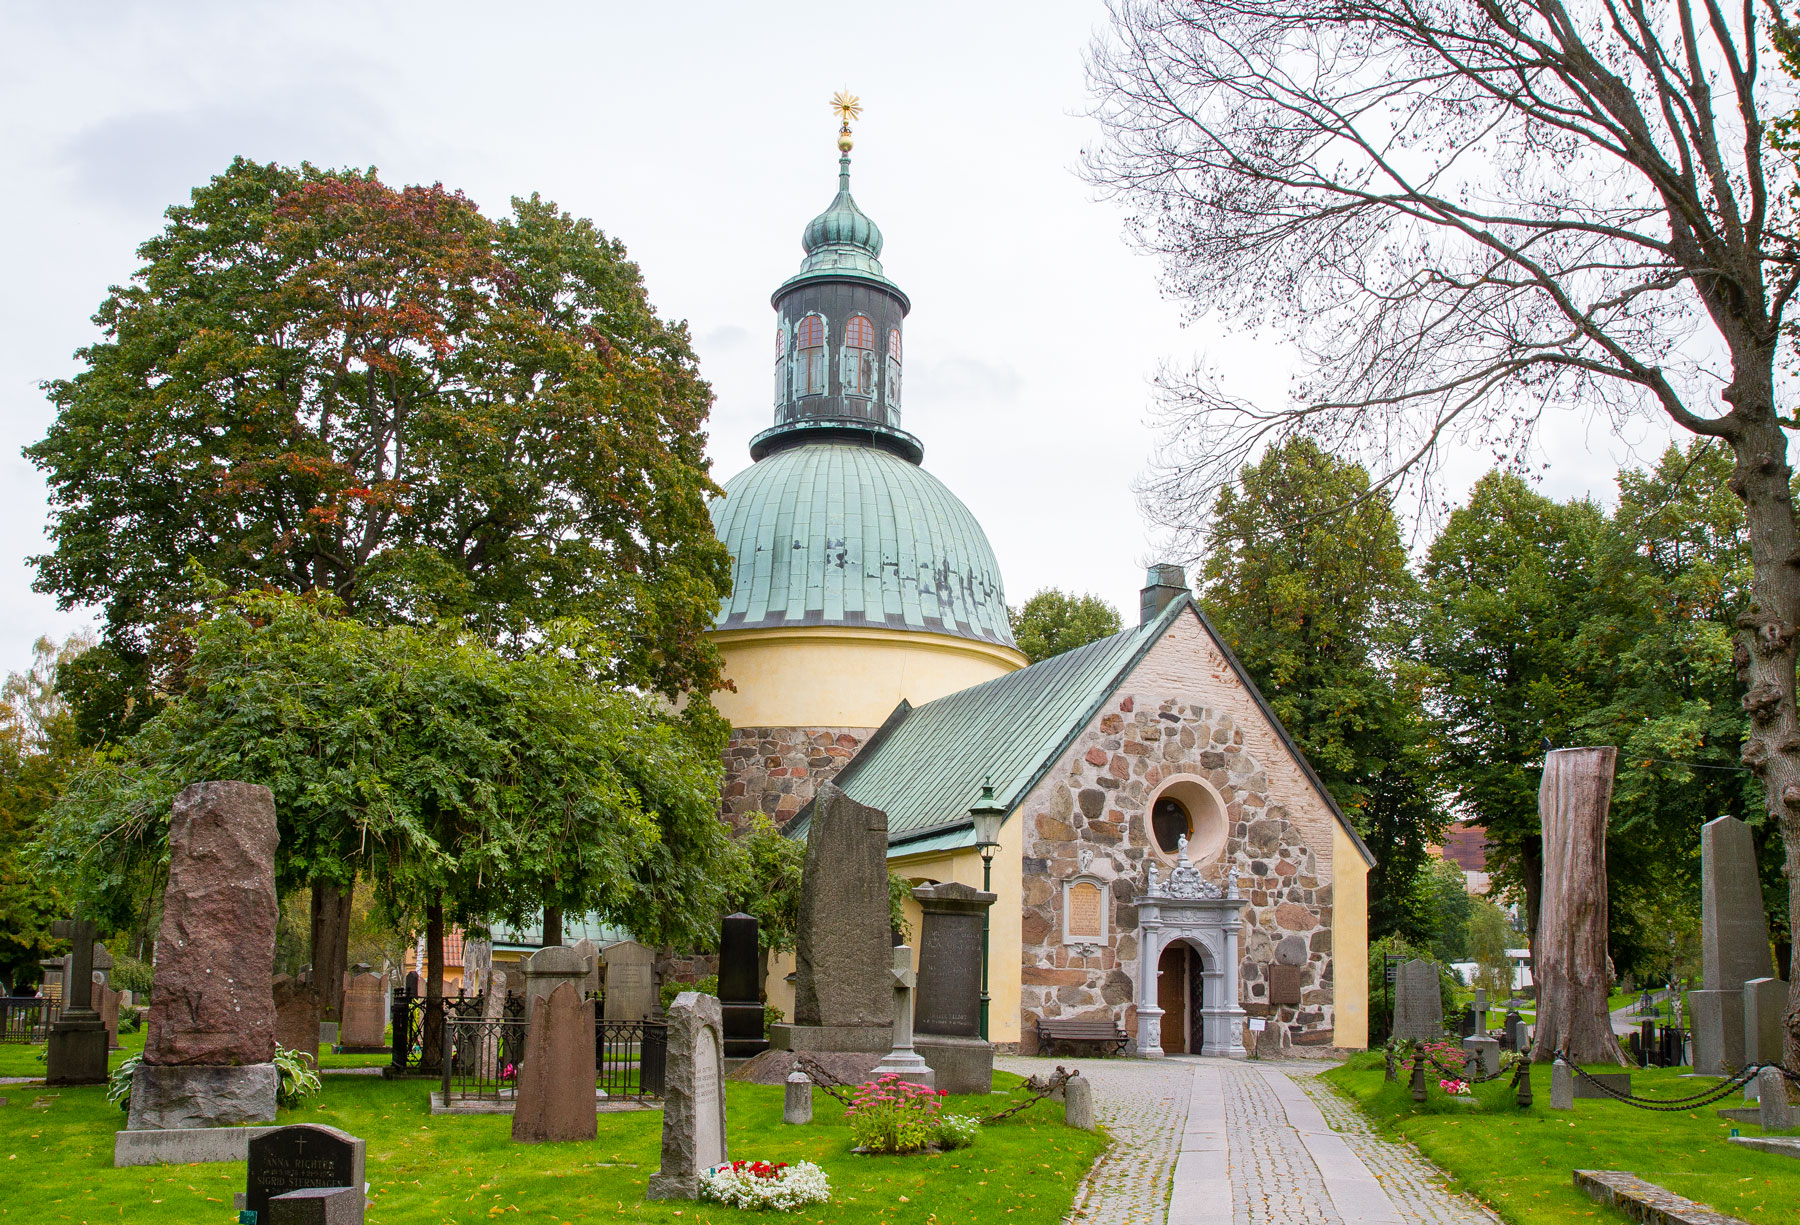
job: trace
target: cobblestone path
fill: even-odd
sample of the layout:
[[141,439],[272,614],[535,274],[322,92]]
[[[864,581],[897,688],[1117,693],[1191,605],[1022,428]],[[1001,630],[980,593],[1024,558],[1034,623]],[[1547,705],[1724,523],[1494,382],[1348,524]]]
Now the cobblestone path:
[[1499,1219],[1473,1201],[1448,1191],[1442,1174],[1411,1147],[1384,1140],[1317,1075],[1322,1066],[1181,1058],[1157,1061],[1002,1059],[997,1064],[1020,1074],[1044,1073],[1056,1063],[1078,1068],[1093,1084],[1097,1115],[1115,1139],[1077,1192],[1069,1220],[1080,1225],[1496,1225]]

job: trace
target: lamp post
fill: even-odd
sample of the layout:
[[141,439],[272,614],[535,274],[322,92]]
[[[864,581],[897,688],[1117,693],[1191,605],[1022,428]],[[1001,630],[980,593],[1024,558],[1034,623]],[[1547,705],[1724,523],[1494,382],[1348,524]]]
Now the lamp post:
[[[996,801],[990,776],[984,777],[978,802],[970,809],[976,845],[984,863],[983,892],[991,892],[991,862],[999,847],[1000,829],[1006,815],[1006,809]],[[981,958],[980,1035],[983,1040],[989,1039],[989,981],[990,907],[983,909]]]

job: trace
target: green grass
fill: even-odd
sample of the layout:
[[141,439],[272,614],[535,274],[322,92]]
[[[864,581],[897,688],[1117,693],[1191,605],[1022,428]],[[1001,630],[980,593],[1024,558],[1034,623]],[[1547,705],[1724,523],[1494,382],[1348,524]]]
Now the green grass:
[[[707,1204],[644,1201],[644,1185],[659,1163],[661,1112],[602,1113],[596,1142],[514,1146],[507,1116],[430,1116],[430,1082],[327,1076],[322,1096],[280,1120],[335,1125],[367,1140],[372,1225],[417,1225],[509,1218],[532,1222],[666,1222],[675,1225],[711,1225],[772,1218]],[[824,1167],[834,1189],[831,1203],[772,1219],[836,1225],[1053,1225],[1068,1211],[1074,1188],[1106,1142],[1103,1136],[1064,1128],[1057,1105],[1048,1101],[984,1133],[972,1149],[920,1157],[853,1156],[841,1106],[817,1092],[814,1126],[799,1128],[782,1125],[782,1087],[728,1084],[729,1144],[734,1158],[816,1161]],[[0,1109],[0,1222],[226,1223],[234,1219],[231,1196],[244,1187],[242,1163],[117,1169],[111,1166],[112,1137],[124,1118],[98,1087],[56,1090],[16,1085],[0,1087],[10,1103]],[[948,1110],[989,1114],[1005,1098],[948,1098]],[[996,1086],[1017,1086],[1019,1078],[996,1073]]]
[[[1734,1091],[1725,1101],[1690,1112],[1650,1112],[1608,1100],[1577,1100],[1570,1111],[1549,1110],[1550,1070],[1547,1065],[1532,1068],[1534,1103],[1529,1111],[1519,1110],[1503,1080],[1475,1087],[1479,1108],[1455,1105],[1432,1085],[1425,1104],[1412,1103],[1406,1081],[1384,1082],[1380,1054],[1360,1055],[1324,1076],[1364,1109],[1383,1131],[1409,1140],[1451,1177],[1456,1187],[1485,1201],[1508,1221],[1524,1225],[1553,1225],[1574,1219],[1623,1220],[1622,1215],[1600,1208],[1572,1186],[1571,1172],[1578,1168],[1628,1171],[1718,1210],[1761,1225],[1793,1225],[1800,1202],[1800,1160],[1756,1152],[1726,1143],[1733,1124],[1716,1116],[1717,1107],[1741,1105],[1742,1093]],[[1688,1096],[1715,1082],[1684,1078],[1674,1069],[1634,1069],[1633,1093],[1666,1099]],[[1743,1135],[1764,1134],[1753,1125],[1738,1125]]]
[[[0,1043],[0,1077],[27,1077],[42,1079],[45,1074],[44,1058],[46,1047],[42,1044],[28,1044]],[[109,1053],[109,1067],[116,1067],[123,1058],[142,1050],[145,1036],[142,1029],[134,1033],[120,1034],[121,1049]],[[9,1096],[8,1087],[0,1084],[0,1096]]]

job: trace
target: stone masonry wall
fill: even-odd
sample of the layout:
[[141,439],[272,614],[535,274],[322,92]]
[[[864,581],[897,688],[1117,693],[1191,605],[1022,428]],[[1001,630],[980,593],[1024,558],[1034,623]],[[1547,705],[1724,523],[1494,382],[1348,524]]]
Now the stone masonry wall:
[[761,810],[783,826],[811,800],[818,786],[832,778],[852,758],[874,728],[739,727],[733,730],[724,755],[725,777],[720,814],[737,830],[741,829],[749,813]]
[[[1022,1034],[1028,1047],[1035,1043],[1035,1016],[1111,1017],[1135,1038],[1138,961],[1136,896],[1143,888],[1147,859],[1166,872],[1168,862],[1151,849],[1148,807],[1161,782],[1174,775],[1198,776],[1211,783],[1226,803],[1227,848],[1202,870],[1210,880],[1222,880],[1228,863],[1237,865],[1240,893],[1248,899],[1240,941],[1240,1004],[1295,1044],[1326,1045],[1332,1041],[1331,887],[1331,817],[1195,618],[1184,618],[1126,682],[1018,810],[1023,821]],[[1111,931],[1104,945],[1063,945],[1063,882],[1083,871],[1106,882]],[[1268,967],[1276,963],[1302,966],[1301,1005],[1268,1008]],[[1145,681],[1180,687],[1175,697],[1138,688]]]

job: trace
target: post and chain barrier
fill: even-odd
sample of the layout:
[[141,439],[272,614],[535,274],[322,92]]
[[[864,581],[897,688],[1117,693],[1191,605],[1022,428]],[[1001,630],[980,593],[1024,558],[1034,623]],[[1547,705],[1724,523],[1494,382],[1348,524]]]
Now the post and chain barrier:
[[[1063,1088],[1071,1078],[1079,1073],[1058,1065],[1053,1073],[1041,1083],[1034,1078],[1027,1085],[1035,1090],[1033,1095],[998,1112],[980,1119],[984,1126],[998,1123],[1033,1106]],[[830,1097],[847,1107],[852,1106],[854,1091],[861,1087],[844,1080],[831,1072],[809,1055],[803,1053],[796,1056],[796,1066]]]
[[1713,1088],[1679,1099],[1644,1098],[1628,1092],[1622,1093],[1606,1082],[1588,1073],[1569,1057],[1566,1050],[1556,1052],[1555,1061],[1567,1067],[1577,1076],[1609,1097],[1640,1109],[1671,1112],[1696,1109],[1719,1101],[1742,1088],[1764,1068],[1774,1068],[1791,1084],[1800,1085],[1800,1075],[1779,1064],[1770,1063],[1748,1065]]

